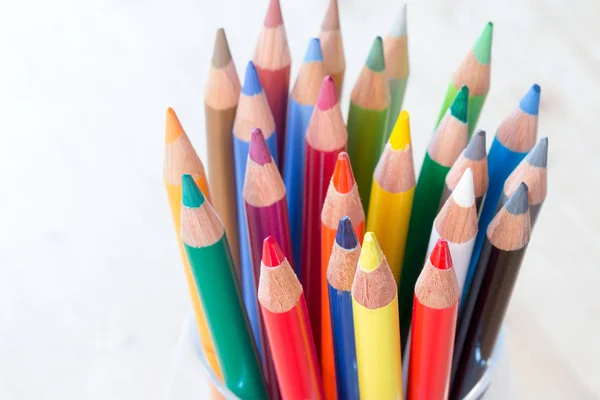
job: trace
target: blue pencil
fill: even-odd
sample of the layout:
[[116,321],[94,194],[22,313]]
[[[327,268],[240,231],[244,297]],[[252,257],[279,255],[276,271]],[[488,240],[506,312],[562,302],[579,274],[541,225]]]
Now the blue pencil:
[[541,89],[539,85],[534,84],[520,101],[519,106],[500,124],[488,155],[488,168],[489,184],[479,219],[478,232],[461,299],[461,303],[468,293],[473,275],[479,258],[488,227],[496,212],[505,181],[511,173],[524,158],[536,143],[540,94]]
[[291,94],[289,102],[287,130],[284,157],[283,179],[286,187],[294,260],[293,265],[295,272],[299,276],[302,234],[302,204],[304,185],[305,145],[305,134],[316,103],[321,83],[325,73],[320,43],[319,39],[313,38],[310,42]]
[[240,248],[241,274],[243,298],[252,330],[261,358],[263,358],[262,341],[267,339],[260,336],[260,317],[255,287],[254,277],[243,194],[242,193],[244,184],[251,132],[254,127],[262,130],[268,147],[276,162],[277,146],[274,120],[258,77],[254,64],[250,61],[247,66],[244,84],[241,93],[233,129],[234,143],[235,179],[236,185],[238,224]]
[[353,319],[351,289],[360,254],[361,248],[356,236],[349,217],[345,216],[340,220],[327,271],[328,290],[330,301],[330,313],[332,325],[337,389],[338,399],[359,399],[356,353]]

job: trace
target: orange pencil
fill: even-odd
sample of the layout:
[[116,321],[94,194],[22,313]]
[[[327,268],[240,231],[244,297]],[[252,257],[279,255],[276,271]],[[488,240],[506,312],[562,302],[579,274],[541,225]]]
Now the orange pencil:
[[351,222],[358,240],[362,243],[365,226],[365,216],[349,158],[347,153],[343,152],[339,154],[324,203],[321,218],[321,300],[321,337],[320,344],[321,368],[323,375],[323,380],[326,399],[336,399],[336,381],[329,299],[326,281],[326,274],[340,219],[346,216],[350,217]]

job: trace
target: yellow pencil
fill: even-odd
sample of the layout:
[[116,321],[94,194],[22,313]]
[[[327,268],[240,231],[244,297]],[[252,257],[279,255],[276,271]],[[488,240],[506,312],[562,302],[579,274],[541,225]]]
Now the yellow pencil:
[[388,264],[373,232],[366,232],[352,288],[352,300],[360,398],[364,400],[393,399],[402,399],[402,381],[397,286]]
[[403,110],[396,121],[393,131],[375,170],[371,192],[367,224],[367,231],[371,231],[379,238],[379,242],[397,283],[399,282],[413,200],[415,181],[414,165],[412,154],[409,119],[408,111]]
[[169,108],[166,115],[166,138],[163,171],[163,177],[172,214],[173,221],[182,258],[187,282],[197,323],[201,343],[208,360],[218,377],[222,379],[221,371],[215,354],[214,347],[206,321],[186,254],[180,236],[181,228],[182,174],[190,174],[210,202],[210,196],[208,184],[202,163],[191,144],[173,109]]

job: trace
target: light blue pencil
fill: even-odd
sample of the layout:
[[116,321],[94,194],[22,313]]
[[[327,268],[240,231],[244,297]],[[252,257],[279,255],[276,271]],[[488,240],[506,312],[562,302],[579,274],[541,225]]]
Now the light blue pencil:
[[313,38],[310,42],[291,94],[289,102],[287,129],[284,157],[283,179],[286,187],[293,251],[293,267],[297,275],[300,276],[300,263],[302,232],[302,204],[304,185],[305,146],[305,134],[317,100],[319,89],[325,73],[320,43],[319,39]]
[[234,143],[235,176],[236,186],[241,268],[242,287],[243,297],[252,330],[261,358],[263,358],[263,350],[261,345],[260,328],[260,316],[255,288],[254,275],[250,249],[243,191],[251,132],[254,127],[262,130],[268,147],[276,162],[277,148],[275,129],[275,123],[264,92],[261,86],[254,64],[250,61],[247,66],[244,84],[241,93],[233,129]]
[[521,100],[518,107],[502,122],[497,131],[488,155],[488,167],[489,183],[480,216],[478,225],[479,229],[469,267],[461,299],[465,298],[468,293],[473,275],[478,261],[489,224],[495,215],[505,181],[511,173],[524,158],[536,143],[540,95],[541,89],[539,85],[534,84]]

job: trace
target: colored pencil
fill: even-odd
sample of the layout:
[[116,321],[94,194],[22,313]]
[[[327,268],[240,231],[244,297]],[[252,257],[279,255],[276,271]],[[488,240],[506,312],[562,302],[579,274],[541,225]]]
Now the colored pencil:
[[217,376],[222,379],[221,369],[217,360],[212,339],[209,332],[204,313],[196,288],[190,267],[180,235],[181,229],[181,218],[182,182],[181,178],[182,174],[191,174],[200,188],[204,191],[209,202],[210,196],[208,184],[202,163],[195,151],[176,114],[172,108],[168,108],[166,114],[166,138],[163,168],[163,177],[171,211],[184,268],[187,283],[191,298],[201,343],[204,352],[210,365]]
[[253,59],[261,83],[266,95],[276,126],[277,153],[272,153],[276,160],[283,160],[283,151],[285,147],[286,117],[290,76],[291,58],[280,6],[279,0],[270,0],[263,27],[259,36]]
[[397,119],[395,127],[376,167],[372,184],[367,225],[367,230],[375,233],[379,241],[397,283],[399,283],[414,192],[415,178],[410,132],[409,115],[407,111],[402,111]]
[[240,265],[235,183],[235,171],[233,167],[233,139],[231,135],[241,88],[237,72],[230,51],[224,30],[220,28],[217,32],[209,75],[204,93],[206,133],[208,152],[209,179],[211,184],[214,208],[225,225],[228,240],[230,244],[234,263],[239,272]]
[[444,239],[447,243],[452,254],[453,268],[456,274],[458,285],[462,292],[477,232],[477,213],[475,201],[473,177],[471,169],[467,168],[456,187],[434,220],[429,243],[428,256],[433,251],[439,239]]
[[320,339],[316,340],[320,349],[320,359],[326,399],[336,399],[336,382],[330,309],[326,274],[340,219],[347,215],[350,219],[357,237],[360,243],[364,235],[365,219],[363,208],[360,202],[360,198],[347,152],[341,152],[338,157],[323,206],[321,217],[321,278],[318,283],[321,289],[320,320]]
[[326,74],[332,76],[335,82],[336,92],[341,98],[345,71],[346,67],[345,62],[344,50],[340,26],[338,4],[338,0],[330,0],[327,12],[322,22],[320,38],[323,55]]
[[230,251],[224,228],[219,218],[196,184],[192,176],[185,174],[182,179],[181,237],[205,313],[211,336],[214,341],[216,353],[225,383],[230,390],[240,398],[266,398],[267,394],[259,358],[251,333],[247,316],[241,298],[241,289]]
[[401,359],[398,308],[397,286],[388,264],[373,232],[366,232],[352,288],[352,299],[360,399],[402,399],[402,392]]
[[386,128],[390,102],[388,85],[385,75],[385,64],[383,46],[381,37],[377,37],[372,44],[366,63],[359,76],[352,92],[348,117],[348,151],[356,173],[356,177],[363,206],[368,208],[372,181],[373,173],[386,139]]
[[356,354],[351,289],[361,249],[360,244],[352,226],[350,217],[346,216],[340,219],[327,270],[328,290],[335,362],[335,370],[337,386],[337,395],[338,399],[359,400]]
[[246,69],[245,79],[240,98],[233,128],[237,208],[240,249],[240,264],[243,295],[244,301],[254,336],[259,350],[259,354],[263,354],[260,337],[259,326],[259,313],[256,295],[253,268],[248,235],[248,231],[243,190],[252,129],[257,128],[262,131],[270,151],[277,164],[277,143],[275,133],[275,124],[253,63],[249,62]]
[[[495,215],[504,184],[507,178],[533,147],[536,141],[540,95],[541,88],[535,83],[520,101],[519,105],[499,126],[488,155],[488,165],[489,185],[481,211],[478,227],[478,232],[462,297],[464,300],[470,288],[470,282],[475,271],[486,234],[487,227]],[[463,303],[461,299],[461,309]]]
[[438,239],[415,285],[409,368],[408,375],[407,399],[411,400],[448,399],[452,357],[460,291],[453,265],[450,248],[444,239]]
[[409,74],[409,64],[407,34],[406,9],[406,4],[403,4],[400,8],[390,29],[383,42],[385,59],[386,72],[388,83],[390,90],[390,104],[386,136],[386,140],[389,138],[401,111]]
[[547,192],[547,167],[548,137],[542,137],[525,158],[515,169],[507,179],[505,183],[503,193],[500,202],[503,206],[514,193],[522,181],[528,186],[529,200],[529,207],[532,229],[537,220],[542,205],[545,200]]
[[258,295],[280,387],[282,399],[323,399],[323,390],[319,367],[302,287],[282,251],[273,237],[267,237],[264,242]]
[[305,135],[316,104],[322,81],[325,75],[320,44],[318,39],[311,39],[290,97],[288,114],[287,133],[285,148],[283,174],[285,184],[288,195],[288,206],[293,247],[294,249],[293,266],[298,274],[300,263],[302,228],[302,204],[304,184],[305,147]]
[[530,238],[531,228],[528,204],[528,190],[526,184],[521,183],[510,199],[497,214],[488,227],[485,242],[473,280],[472,288],[468,294],[459,321],[455,346],[455,356],[453,364],[452,398],[462,398],[480,378],[494,348],[526,250]]
[[470,92],[469,105],[469,115],[468,119],[469,129],[469,137],[471,136],[476,126],[488,92],[490,84],[490,78],[491,58],[493,31],[493,26],[492,22],[488,22],[473,47],[467,54],[453,75],[449,84],[446,94],[437,122],[439,124],[451,104],[457,93],[463,85],[467,86]]
[[444,188],[440,202],[439,209],[441,210],[445,203],[467,169],[471,169],[473,177],[475,201],[477,210],[480,210],[483,199],[488,187],[488,166],[486,150],[486,133],[482,130],[477,130],[470,140],[468,145],[455,162],[446,177]]
[[468,87],[463,86],[456,97],[446,116],[439,125],[429,144],[416,186],[410,220],[405,253],[399,287],[400,321],[402,346],[404,350],[409,330],[411,317],[414,285],[423,266],[427,250],[432,225],[436,215],[446,176],[451,167],[467,144]]
[[306,135],[306,144],[305,183],[303,203],[302,248],[300,275],[306,296],[306,300],[310,311],[311,323],[315,337],[318,353],[321,334],[321,284],[322,280],[321,267],[321,213],[326,195],[339,153],[345,150],[347,142],[347,133],[339,105],[334,83],[332,78],[328,76],[324,80],[320,92],[318,101]]
[[[258,289],[263,242],[266,237],[271,236],[281,244],[285,255],[291,258],[292,252],[285,186],[262,135],[259,129],[252,130],[243,194],[248,225],[248,230],[254,273],[254,280]],[[261,347],[263,351],[262,357],[266,378],[271,390],[270,399],[279,398],[279,394],[275,372],[270,352],[266,342],[267,338],[262,321],[260,321]]]

